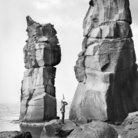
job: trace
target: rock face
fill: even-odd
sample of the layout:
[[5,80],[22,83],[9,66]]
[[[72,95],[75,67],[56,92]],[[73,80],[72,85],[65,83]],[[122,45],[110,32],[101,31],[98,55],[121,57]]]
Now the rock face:
[[120,133],[121,138],[137,138],[138,136],[138,112],[133,112],[135,113],[130,113],[123,123],[122,125],[124,126],[124,127],[121,134]]
[[58,44],[58,40],[56,34],[57,33],[52,24],[46,24],[42,25],[34,21],[28,16],[27,17],[27,26],[28,38],[24,47],[24,58],[25,68],[27,69],[24,73],[24,77],[22,82],[21,95],[20,120],[30,122],[37,122],[48,121],[55,118],[56,116],[56,106],[55,89],[54,85],[56,70],[55,65],[59,64],[59,63],[61,59],[61,52],[60,47]]
[[132,32],[130,26],[131,22],[131,14],[129,8],[129,0],[94,0],[90,2],[90,6],[88,11],[84,19],[83,25],[84,35],[84,39],[82,45],[82,51],[79,53],[75,68],[76,77],[79,83],[74,96],[70,111],[70,120],[81,119],[92,120],[92,119],[104,121],[109,121],[113,123],[118,122],[122,122],[127,116],[129,112],[133,112],[138,110],[138,79],[137,70],[136,59],[132,37]]

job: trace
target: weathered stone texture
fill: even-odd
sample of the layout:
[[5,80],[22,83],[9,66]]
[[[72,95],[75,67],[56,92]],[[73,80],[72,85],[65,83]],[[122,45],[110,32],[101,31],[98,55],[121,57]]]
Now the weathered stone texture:
[[83,27],[84,31],[84,39],[82,45],[82,52],[79,53],[77,62],[74,68],[77,79],[79,83],[77,88],[75,94],[71,107],[70,112],[70,120],[79,119],[84,119],[89,120],[94,119],[104,121],[109,121],[113,123],[118,122],[122,122],[128,114],[130,112],[138,110],[138,77],[137,70],[136,59],[133,41],[131,38],[132,36],[132,32],[130,26],[131,22],[131,16],[129,8],[129,0],[93,0],[94,5],[89,7],[89,9],[84,19]]
[[121,138],[137,138],[138,136],[138,112],[133,112],[135,113],[130,113],[123,123],[121,124],[125,127],[122,129],[122,131],[120,135]]
[[56,101],[55,86],[54,88],[55,80],[56,68],[53,66],[58,65],[61,59],[61,54],[60,47],[58,44],[58,40],[56,34],[57,33],[52,24],[46,24],[42,25],[34,21],[28,16],[27,17],[27,23],[28,41],[27,39],[26,44],[24,47],[24,58],[25,68],[28,68],[27,69],[24,73],[24,77],[22,82],[21,95],[21,105],[20,116],[20,120],[30,122],[38,122],[47,121],[55,118],[56,116]]
[[117,133],[114,129],[115,128],[113,128],[106,123],[101,122],[97,122],[93,121],[92,123],[85,124],[80,126],[73,131],[67,138],[118,138],[118,134]]
[[25,67],[28,69],[33,67],[34,68],[44,66],[54,66],[58,64],[59,64],[60,60],[61,60],[61,56],[60,47],[58,44],[58,40],[56,34],[57,33],[53,26],[54,25],[49,24],[41,25],[40,24],[35,22],[29,17],[27,17],[27,21],[28,25],[27,29],[28,35],[28,39],[26,44],[24,47],[24,59]]
[[2,131],[4,132],[0,132],[0,138],[32,138],[32,136],[30,132],[26,132],[12,131]]
[[[84,32],[84,36],[88,35],[92,30],[94,28],[100,27],[105,25],[109,26],[104,28],[107,30],[109,29],[107,28],[113,28],[114,24],[116,24],[119,20],[119,22],[122,21],[126,22],[123,26],[127,23],[131,24],[130,23],[132,22],[131,18],[131,14],[129,8],[129,0],[105,0],[93,0],[94,4],[94,6],[91,6],[88,11],[84,19],[84,25],[83,23]],[[103,32],[106,33],[106,31]],[[109,24],[111,25],[108,25]]]

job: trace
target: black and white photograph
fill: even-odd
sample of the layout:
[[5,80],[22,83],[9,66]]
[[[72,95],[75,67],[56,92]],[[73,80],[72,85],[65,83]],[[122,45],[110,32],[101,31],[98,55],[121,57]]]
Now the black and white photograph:
[[0,77],[0,138],[138,138],[138,47],[138,0],[1,0],[0,3]]

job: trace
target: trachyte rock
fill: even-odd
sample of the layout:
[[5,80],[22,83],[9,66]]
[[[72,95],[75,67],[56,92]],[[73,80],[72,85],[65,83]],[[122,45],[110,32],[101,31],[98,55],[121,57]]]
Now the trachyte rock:
[[24,47],[24,60],[25,66],[27,69],[24,73],[24,77],[22,82],[21,95],[20,119],[21,121],[32,122],[39,122],[48,121],[55,118],[57,113],[56,110],[56,97],[54,83],[55,85],[55,78],[56,70],[55,65],[59,64],[59,63],[61,59],[61,54],[60,47],[58,44],[58,40],[56,34],[57,33],[52,24],[44,24],[42,25],[32,20],[31,17],[27,16],[27,26],[28,38]]
[[30,132],[26,132],[12,131],[2,131],[4,132],[0,132],[0,138],[32,138],[32,136]]
[[83,119],[90,120],[94,119],[95,120],[108,121],[113,123],[118,122],[122,122],[127,117],[128,113],[138,110],[138,75],[137,71],[136,58],[135,54],[133,40],[131,39],[132,35],[130,26],[131,22],[131,14],[129,8],[129,0],[93,0],[93,6],[90,6],[88,11],[84,19],[83,27],[84,31],[84,39],[82,45],[82,52],[79,53],[78,59],[74,68],[77,79],[79,83],[74,96],[70,111],[70,120]]
[[130,113],[123,123],[122,122],[122,126],[124,126],[124,129],[123,127],[122,131],[120,135],[120,138],[137,138],[138,136],[138,112],[133,112],[135,113]]
[[40,138],[50,137],[55,138],[59,138],[59,137],[55,135],[60,131],[62,127],[62,123],[58,120],[54,119],[56,120],[51,120],[50,122],[46,122],[43,127],[43,129],[41,133]]

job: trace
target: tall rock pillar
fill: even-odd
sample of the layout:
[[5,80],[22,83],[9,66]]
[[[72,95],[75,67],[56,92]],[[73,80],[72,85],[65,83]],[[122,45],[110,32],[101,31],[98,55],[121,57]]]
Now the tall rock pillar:
[[52,24],[44,24],[42,25],[34,21],[28,16],[27,17],[27,26],[28,38],[24,47],[24,58],[25,68],[27,69],[24,73],[24,77],[22,82],[21,95],[20,119],[21,121],[32,122],[37,122],[48,121],[52,119],[56,118],[57,113],[56,108],[56,103],[55,90],[54,83],[55,79],[56,69],[54,66],[60,63],[61,57],[61,52],[60,47],[58,44],[58,40],[56,34],[57,33]]
[[76,77],[79,83],[74,96],[70,111],[70,120],[79,119],[109,121],[113,123],[117,122],[121,122],[125,119],[129,112],[132,112],[138,110],[138,79],[137,70],[136,59],[132,37],[132,34],[130,26],[131,22],[131,15],[129,7],[129,0],[90,0],[90,6],[86,15],[83,22],[84,38],[82,45],[82,50],[79,54],[78,59],[76,63],[75,70]]

